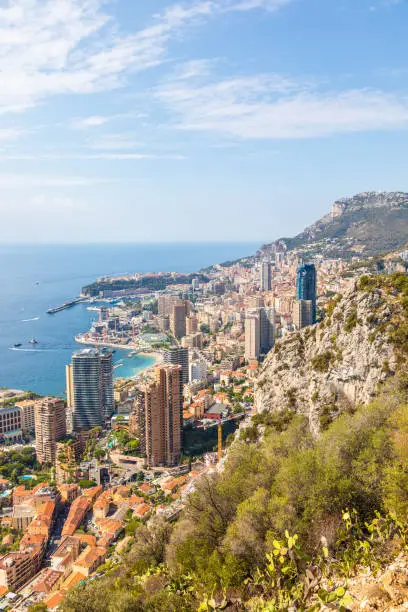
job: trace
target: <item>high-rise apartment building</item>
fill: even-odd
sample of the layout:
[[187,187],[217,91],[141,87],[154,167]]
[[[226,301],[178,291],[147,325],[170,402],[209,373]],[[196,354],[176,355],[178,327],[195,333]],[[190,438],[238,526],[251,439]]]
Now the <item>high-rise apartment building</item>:
[[32,400],[23,400],[19,402],[16,402],[15,406],[20,409],[21,417],[21,428],[24,433],[29,433],[34,431],[35,427],[35,406],[38,400]]
[[67,407],[69,408],[73,408],[74,404],[74,390],[73,383],[72,364],[68,364],[67,366],[66,364],[66,385]]
[[275,310],[272,308],[260,308],[260,353],[264,354],[268,353],[270,349],[274,347],[275,341]]
[[158,298],[158,316],[170,316],[172,309],[174,303],[178,301],[178,299],[176,296],[168,295],[160,295]]
[[275,339],[275,310],[272,308],[263,308],[248,309],[245,320],[245,358],[248,360],[258,360],[261,355],[265,355],[274,345]]
[[316,269],[314,264],[305,264],[298,268],[297,274],[296,295],[296,300],[312,301],[312,324],[316,323]]
[[113,362],[112,353],[108,351],[99,351],[95,349],[86,349],[73,355],[71,368],[67,368],[67,386],[70,390],[73,413],[73,426],[75,431],[85,431],[97,426],[102,426],[108,422],[114,411],[113,372]]
[[175,465],[180,457],[182,446],[182,409],[183,405],[182,386],[181,380],[182,376],[182,369],[180,365],[168,365],[156,369],[156,380],[159,386],[163,409],[165,442],[165,463],[169,465]]
[[191,383],[204,380],[207,378],[207,363],[203,360],[199,360],[189,363],[189,382]]
[[272,266],[270,262],[265,261],[261,263],[260,270],[260,287],[262,291],[270,291],[272,288]]
[[102,394],[102,418],[105,425],[109,422],[114,412],[115,405],[114,398],[113,368],[113,355],[110,351],[100,353],[100,359]]
[[186,334],[186,319],[188,312],[187,303],[182,300],[177,300],[172,306],[170,317],[170,329],[175,338],[183,338]]
[[20,442],[23,434],[22,427],[21,410],[16,406],[6,406],[1,408],[0,409],[0,437],[7,442]]
[[155,381],[139,387],[136,398],[139,426],[140,450],[146,457],[149,465],[172,465],[176,464],[180,456],[182,445],[182,404],[181,381],[181,366],[164,365],[157,367]]
[[256,309],[252,309],[247,312],[245,320],[245,359],[249,361],[258,359],[260,355],[260,322],[259,311]]
[[194,333],[198,331],[198,320],[196,316],[190,316],[186,318],[186,335],[189,335]]
[[164,350],[163,360],[165,364],[180,365],[182,369],[182,373],[181,380],[183,385],[188,383],[189,369],[189,357],[188,348],[173,346]]
[[57,398],[44,398],[41,402],[37,402],[35,408],[35,426],[36,450],[37,460],[42,464],[54,464],[56,459],[57,441],[66,436],[66,410],[64,401]]
[[293,323],[297,329],[301,329],[305,327],[313,324],[313,302],[310,300],[295,300],[293,307],[293,314],[292,312]]
[[181,343],[182,343],[182,347],[187,348],[195,348],[202,349],[202,334],[201,332],[197,332],[192,334],[191,334],[182,338]]

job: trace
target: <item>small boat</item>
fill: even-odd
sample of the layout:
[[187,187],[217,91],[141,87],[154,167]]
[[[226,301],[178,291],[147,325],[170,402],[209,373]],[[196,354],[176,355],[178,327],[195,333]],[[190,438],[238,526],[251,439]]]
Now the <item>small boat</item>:
[[21,343],[17,343],[13,345],[15,346],[13,347],[18,348],[22,346],[22,344]]
[[28,343],[34,345],[38,344],[38,341],[34,338],[33,338],[29,340]]

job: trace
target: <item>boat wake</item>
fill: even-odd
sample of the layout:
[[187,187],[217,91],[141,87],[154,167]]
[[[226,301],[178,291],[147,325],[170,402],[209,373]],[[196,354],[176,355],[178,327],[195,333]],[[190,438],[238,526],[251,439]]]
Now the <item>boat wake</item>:
[[27,322],[36,321],[40,319],[40,317],[39,316],[35,317],[26,319],[24,319],[20,322]]
[[26,348],[10,347],[9,350],[23,352],[52,352],[58,350],[56,349],[50,349],[38,348],[34,349]]

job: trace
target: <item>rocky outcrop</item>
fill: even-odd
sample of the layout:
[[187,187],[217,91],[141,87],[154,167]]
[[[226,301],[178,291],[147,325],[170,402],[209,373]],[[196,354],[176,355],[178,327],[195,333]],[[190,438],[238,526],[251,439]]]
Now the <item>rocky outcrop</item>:
[[334,300],[325,320],[319,324],[291,334],[280,340],[266,358],[257,381],[255,393],[255,404],[258,411],[280,411],[289,409],[308,416],[311,430],[316,434],[342,411],[353,409],[356,405],[368,402],[378,392],[378,385],[394,374],[397,368],[397,357],[390,339],[390,332],[400,314],[401,304],[390,289],[379,287],[369,291],[358,291],[357,283],[341,298]]

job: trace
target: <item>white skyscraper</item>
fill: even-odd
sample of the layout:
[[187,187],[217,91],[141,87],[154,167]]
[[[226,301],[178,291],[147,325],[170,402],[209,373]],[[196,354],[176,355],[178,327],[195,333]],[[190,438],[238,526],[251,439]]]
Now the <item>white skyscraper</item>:
[[252,309],[247,311],[245,321],[245,360],[257,360],[260,355],[260,322],[259,309]]
[[190,363],[189,366],[189,381],[190,383],[207,379],[207,364],[202,360],[198,360]]

